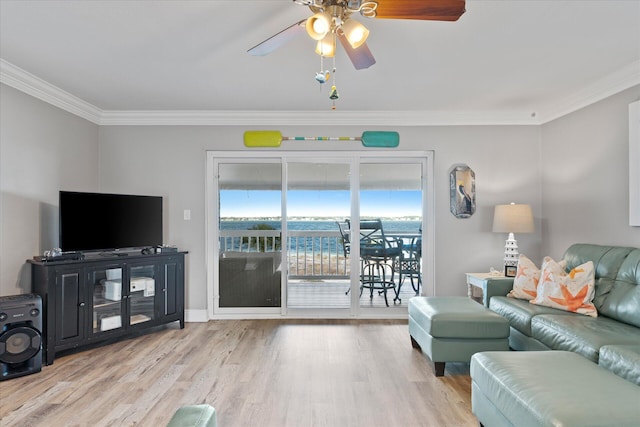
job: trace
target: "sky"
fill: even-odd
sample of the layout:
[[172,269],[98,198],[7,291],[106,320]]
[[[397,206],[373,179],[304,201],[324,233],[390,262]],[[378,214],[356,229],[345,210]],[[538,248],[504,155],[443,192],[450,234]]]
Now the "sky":
[[[290,217],[349,217],[350,193],[344,190],[290,190],[287,195],[287,212]],[[220,217],[279,217],[281,213],[281,192],[274,190],[220,190]],[[360,194],[361,206],[361,217],[388,217],[421,216],[421,192],[417,190],[362,190]]]

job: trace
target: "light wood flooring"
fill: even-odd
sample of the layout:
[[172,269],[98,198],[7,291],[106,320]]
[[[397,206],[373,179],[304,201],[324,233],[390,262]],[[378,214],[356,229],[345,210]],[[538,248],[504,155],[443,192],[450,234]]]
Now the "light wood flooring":
[[[303,280],[288,280],[288,299],[287,306],[290,308],[330,308],[349,309],[351,302],[351,295],[345,292],[349,287],[349,281],[345,280],[324,280],[315,281]],[[400,301],[394,301],[395,293],[393,289],[387,290],[387,299],[390,307],[408,307],[409,300],[416,295],[409,280],[406,280],[400,290]],[[364,289],[359,299],[359,303],[361,307],[370,308],[387,308],[384,296],[375,289],[372,296],[369,289]]]
[[448,364],[445,376],[436,378],[429,360],[411,345],[406,321],[384,320],[225,320],[205,323],[188,323],[182,331],[176,323],[135,338],[57,357],[53,365],[43,367],[41,372],[0,382],[0,426],[32,426],[165,426],[177,408],[187,404],[209,403],[217,409],[219,427],[244,426],[404,426],[450,427],[479,425],[470,408],[470,378],[467,364]]

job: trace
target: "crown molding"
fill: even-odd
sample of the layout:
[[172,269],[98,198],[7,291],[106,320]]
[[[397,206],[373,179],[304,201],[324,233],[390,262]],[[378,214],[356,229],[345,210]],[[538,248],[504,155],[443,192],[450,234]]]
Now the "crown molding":
[[579,91],[566,98],[562,99],[558,102],[546,105],[538,115],[541,124],[551,121],[583,108],[629,88],[640,84],[640,59],[603,78],[598,80]]
[[0,82],[59,108],[96,124],[99,124],[102,113],[102,110],[83,100],[4,60],[0,58]]
[[122,125],[143,126],[147,125],[257,126],[315,125],[413,126],[512,125],[539,125],[573,112],[640,83],[640,61],[635,62],[609,75],[578,92],[556,103],[549,104],[533,115],[528,111],[291,111],[223,111],[201,110],[169,110],[155,111],[145,110],[127,111],[103,110],[55,86],[0,58],[0,82],[98,125]]
[[239,125],[243,126],[326,125],[350,125],[354,124],[372,126],[442,126],[465,125],[530,125],[538,123],[529,113],[501,111],[495,112],[395,111],[228,111],[103,111],[100,125],[179,125],[228,126]]

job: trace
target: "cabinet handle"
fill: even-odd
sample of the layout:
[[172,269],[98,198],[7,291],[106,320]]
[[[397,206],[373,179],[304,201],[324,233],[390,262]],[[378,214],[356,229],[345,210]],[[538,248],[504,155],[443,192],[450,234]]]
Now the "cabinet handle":
[[79,306],[82,307],[86,306],[85,305],[85,302],[80,302]]

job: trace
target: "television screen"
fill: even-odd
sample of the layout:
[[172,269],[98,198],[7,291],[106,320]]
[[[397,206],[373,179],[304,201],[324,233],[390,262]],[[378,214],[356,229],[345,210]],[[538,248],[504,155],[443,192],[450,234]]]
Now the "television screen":
[[163,245],[162,207],[162,197],[156,196],[147,196],[80,192],[60,191],[59,205],[60,247],[64,252],[73,251],[88,251],[111,250],[129,248],[140,248]]

